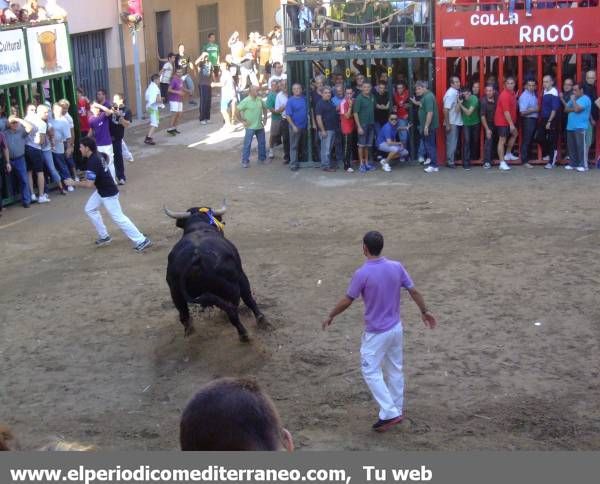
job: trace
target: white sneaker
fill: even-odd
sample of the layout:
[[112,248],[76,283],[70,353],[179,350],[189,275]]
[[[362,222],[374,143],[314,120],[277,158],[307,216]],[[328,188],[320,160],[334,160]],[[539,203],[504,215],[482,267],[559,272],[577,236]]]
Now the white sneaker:
[[37,196],[36,195],[32,193],[31,196],[31,202],[37,202],[38,200]]
[[75,182],[79,182],[80,180],[80,178],[78,177],[76,177],[74,178]]
[[346,172],[349,173],[353,173],[354,171],[354,169],[350,167],[346,169]]
[[430,173],[439,172],[439,168],[434,166],[429,166],[424,169],[424,170],[426,173]]
[[568,165],[565,165],[564,169],[570,171],[575,169],[570,165],[566,164]]
[[391,168],[388,163],[384,162],[381,163],[381,164],[383,171],[387,172],[391,172],[392,171]]
[[511,169],[509,165],[505,162],[507,161],[502,161],[499,166],[499,169],[503,171],[507,171]]
[[541,159],[544,161],[550,161],[550,157],[549,156],[545,156]]
[[418,162],[419,164],[423,164],[425,160],[426,159],[422,156],[419,156],[418,158]]
[[431,161],[431,160],[432,159],[428,158],[424,160],[424,165],[430,165]]
[[507,161],[516,161],[520,158],[514,156],[512,153],[509,153],[505,155],[504,160]]
[[38,199],[38,203],[42,204],[43,203],[48,203],[51,201],[47,195],[45,193],[44,195],[40,195]]
[[554,167],[554,166],[551,162],[547,163],[544,167],[546,169],[553,169]]
[[576,168],[576,171],[580,172],[584,172],[588,171],[588,168],[582,167],[584,166],[580,166]]
[[202,120],[201,122],[200,120],[200,124],[205,125],[207,124],[207,121],[206,120]]
[[68,192],[72,192],[74,191],[74,187],[72,186],[68,186],[67,189]]
[[268,157],[272,159],[274,158],[274,154],[272,149],[269,149],[268,152]]

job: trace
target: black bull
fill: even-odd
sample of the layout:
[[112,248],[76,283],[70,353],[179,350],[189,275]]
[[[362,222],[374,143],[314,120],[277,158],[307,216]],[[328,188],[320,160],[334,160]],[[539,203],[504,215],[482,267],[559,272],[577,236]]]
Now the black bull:
[[189,303],[200,304],[203,308],[214,306],[224,311],[237,330],[241,341],[249,341],[247,331],[239,319],[238,308],[241,299],[253,312],[259,324],[264,322],[264,316],[258,308],[252,295],[249,281],[243,270],[240,257],[235,245],[226,239],[219,225],[225,210],[225,205],[221,209],[208,212],[204,209],[192,208],[185,212],[173,212],[165,208],[165,214],[177,220],[176,225],[184,231],[183,236],[169,253],[166,279],[169,286],[173,302],[178,311],[187,337],[194,332],[188,308]]

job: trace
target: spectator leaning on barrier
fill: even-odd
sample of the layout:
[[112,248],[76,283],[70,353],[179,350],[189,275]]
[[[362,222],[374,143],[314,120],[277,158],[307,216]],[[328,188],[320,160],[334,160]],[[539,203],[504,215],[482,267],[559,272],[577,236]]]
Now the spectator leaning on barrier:
[[29,208],[31,201],[31,196],[30,185],[28,181],[27,164],[25,159],[26,145],[28,135],[34,128],[30,123],[15,116],[8,117],[7,128],[3,133],[8,147],[8,152],[11,166],[18,180],[18,184],[23,207]]
[[484,133],[484,146],[483,165],[486,170],[492,167],[492,154],[495,136],[497,135],[494,119],[497,101],[495,88],[493,84],[487,84],[484,91],[484,95],[481,99],[480,104],[480,118]]
[[293,437],[282,425],[280,418],[272,401],[261,389],[255,381],[246,379],[223,378],[204,385],[187,404],[182,414],[180,424],[180,445],[182,451],[277,451],[281,450],[294,451]]

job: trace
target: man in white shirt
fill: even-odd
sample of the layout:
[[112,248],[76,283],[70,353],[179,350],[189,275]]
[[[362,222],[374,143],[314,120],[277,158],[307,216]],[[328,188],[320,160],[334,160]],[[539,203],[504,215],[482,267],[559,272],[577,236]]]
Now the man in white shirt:
[[156,145],[152,137],[155,131],[159,126],[159,109],[163,104],[164,99],[163,99],[159,85],[160,77],[157,73],[151,76],[151,81],[145,92],[146,109],[149,115],[150,121],[150,128],[146,137],[145,138],[144,143],[150,145]]
[[268,81],[268,89],[271,90],[272,88],[272,82],[275,81],[287,80],[287,74],[283,73],[283,64],[279,62],[274,62],[272,68],[272,72],[270,77]]
[[289,127],[285,112],[288,98],[287,93],[287,83],[284,77],[279,84],[279,91],[275,100],[275,112],[281,113],[282,117],[280,126],[280,130],[282,138],[284,155],[284,164],[289,164],[290,158],[290,150]]
[[453,75],[450,79],[450,86],[446,92],[443,99],[444,124],[446,135],[446,154],[447,166],[450,168],[455,168],[455,154],[461,128],[463,124],[461,112],[458,107],[459,92],[460,86],[460,79]]

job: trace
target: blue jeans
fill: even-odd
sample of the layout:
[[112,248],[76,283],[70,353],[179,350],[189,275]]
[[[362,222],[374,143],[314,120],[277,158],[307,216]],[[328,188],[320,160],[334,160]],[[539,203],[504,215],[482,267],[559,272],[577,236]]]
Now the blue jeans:
[[[408,130],[404,129],[399,129],[398,131],[399,141],[402,142],[404,147],[407,148],[408,144]],[[398,128],[400,128],[408,126],[410,120],[406,119],[398,118]]]
[[431,160],[430,166],[437,167],[437,159],[436,136],[436,129],[431,129],[430,127],[428,135],[422,135],[422,139],[425,151],[425,156]]
[[63,180],[68,179],[71,177],[66,161],[65,155],[60,153],[52,153],[54,164],[60,175]]
[[27,171],[26,162],[24,156],[10,160],[12,168],[13,177],[17,179],[19,187],[19,191],[21,195],[21,200],[24,205],[27,205],[31,203],[31,193],[29,188]]
[[[531,13],[532,9],[532,0],[525,0],[525,7],[526,13]],[[515,4],[516,0],[509,0],[509,14],[513,14],[515,10]]]
[[446,136],[446,159],[448,165],[453,165],[455,162],[455,155],[457,147],[459,136],[459,130],[460,126],[451,124],[449,130],[445,132]]
[[254,136],[256,136],[258,144],[258,161],[263,163],[266,159],[266,147],[265,132],[264,128],[256,129],[246,128],[244,140],[243,144],[242,159],[242,164],[249,164],[251,145]]
[[334,139],[335,131],[331,130],[326,132],[326,136],[322,137],[320,131],[319,134],[321,140],[320,157],[320,164],[321,168],[333,168],[331,161],[331,151],[333,139]]
[[537,118],[522,117],[522,136],[520,150],[520,154],[522,163],[529,163],[529,149],[534,140],[537,124]]
[[53,156],[51,151],[47,150],[47,151],[42,150],[42,154],[45,166],[49,173],[51,178],[55,183],[60,184],[61,182],[61,178],[54,164]]

